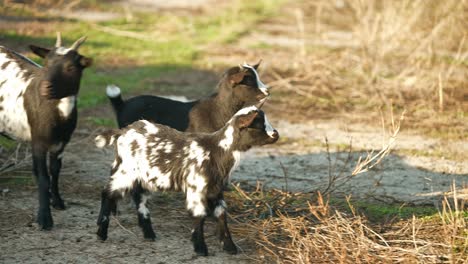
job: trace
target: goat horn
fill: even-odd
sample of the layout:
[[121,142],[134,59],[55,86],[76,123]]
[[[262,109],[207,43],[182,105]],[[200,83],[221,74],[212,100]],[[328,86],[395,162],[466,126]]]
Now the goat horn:
[[73,50],[77,51],[78,49],[81,45],[87,38],[88,37],[84,36],[82,37],[73,43],[73,45],[69,48],[72,50]]
[[258,67],[261,63],[262,63],[263,59],[259,59],[259,61],[254,65]]
[[59,32],[57,32],[57,38],[55,47],[57,47],[57,48],[62,46],[62,44],[61,33]]

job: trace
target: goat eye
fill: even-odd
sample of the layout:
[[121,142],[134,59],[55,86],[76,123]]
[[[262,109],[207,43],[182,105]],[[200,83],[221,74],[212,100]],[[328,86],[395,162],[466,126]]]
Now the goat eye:
[[255,87],[256,85],[256,83],[253,77],[251,76],[245,76],[243,80],[242,79],[241,84],[248,86]]
[[73,63],[72,62],[69,62],[65,63],[64,67],[64,71],[67,72],[71,72],[75,70],[75,67]]
[[79,62],[82,57],[83,56],[81,56],[77,54],[76,56],[75,54],[74,60],[75,62]]

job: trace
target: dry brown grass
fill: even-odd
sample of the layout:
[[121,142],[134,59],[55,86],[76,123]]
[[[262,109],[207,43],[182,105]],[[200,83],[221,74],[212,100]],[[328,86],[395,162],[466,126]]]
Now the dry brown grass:
[[302,194],[293,194],[276,190],[265,193],[257,191],[250,193],[240,190],[240,194],[246,203],[237,199],[233,210],[239,210],[233,220],[242,223],[239,228],[234,228],[237,237],[244,237],[255,242],[259,256],[256,260],[265,263],[423,263],[465,263],[468,259],[467,216],[465,211],[465,201],[457,198],[456,193],[445,199],[439,217],[434,217],[427,219],[420,219],[414,218],[400,221],[382,230],[378,230],[377,225],[368,221],[365,216],[359,215],[349,202],[350,212],[346,213],[341,209],[330,206],[327,200],[320,195]]
[[[446,1],[428,0],[365,1],[359,0],[344,0],[342,1],[310,1],[303,5],[297,17],[297,38],[304,38],[319,43],[305,50],[303,45],[298,45],[296,60],[300,62],[295,69],[286,70],[279,69],[271,75],[276,80],[272,84],[288,94],[295,94],[304,100],[298,106],[303,114],[310,111],[317,116],[317,112],[336,112],[357,114],[366,111],[366,115],[378,114],[377,107],[388,107],[393,104],[400,109],[407,109],[409,117],[413,126],[441,126],[449,124],[456,125],[463,129],[468,109],[467,97],[468,76],[468,0],[450,0]],[[290,102],[292,98],[283,96],[278,99]]]

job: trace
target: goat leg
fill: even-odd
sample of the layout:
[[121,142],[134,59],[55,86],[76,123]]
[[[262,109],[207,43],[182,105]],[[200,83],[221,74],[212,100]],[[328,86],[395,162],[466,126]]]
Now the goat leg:
[[204,240],[204,233],[203,229],[205,218],[206,217],[194,217],[193,227],[192,234],[192,240],[191,238],[194,247],[194,251],[200,256],[208,256],[208,250],[206,244]]
[[223,246],[223,250],[229,253],[230,254],[237,254],[237,248],[232,239],[227,223],[227,219],[226,204],[224,200],[218,200],[217,205],[214,210],[214,216],[216,217],[217,221],[217,231],[218,237],[221,242]]
[[62,161],[61,156],[59,159],[59,157],[63,150],[63,147],[60,151],[56,152],[50,152],[49,163],[50,168],[49,168],[51,176],[52,181],[51,182],[51,190],[52,206],[56,209],[60,210],[64,210],[65,206],[64,202],[59,193],[58,185],[58,181],[59,175],[62,165]]
[[38,224],[41,230],[50,230],[53,226],[53,221],[52,216],[50,211],[49,188],[50,181],[49,176],[47,170],[47,162],[46,160],[47,152],[45,147],[39,144],[32,143],[33,161],[33,172],[36,178],[38,184],[39,204],[37,219]]
[[144,237],[146,240],[153,241],[155,240],[156,236],[152,227],[149,209],[147,208],[146,204],[148,197],[147,195],[144,195],[145,191],[142,187],[141,183],[137,183],[135,187],[132,192],[134,202],[137,208],[138,222],[143,232]]
[[104,241],[107,239],[109,222],[110,222],[110,218],[109,218],[111,211],[113,211],[116,206],[117,202],[115,195],[110,194],[107,188],[102,191],[101,196],[101,206],[100,211],[97,222],[98,228],[99,226],[97,233],[99,239]]

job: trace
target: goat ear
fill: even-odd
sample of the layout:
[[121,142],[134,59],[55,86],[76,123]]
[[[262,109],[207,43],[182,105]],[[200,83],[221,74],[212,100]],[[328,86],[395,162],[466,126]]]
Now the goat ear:
[[240,83],[243,79],[247,71],[241,66],[239,65],[240,66],[230,68],[226,73],[227,75],[227,81],[232,85]]
[[237,84],[241,82],[243,80],[246,73],[242,70],[241,70],[238,72],[233,74],[228,77],[229,78],[229,82],[233,85],[233,84]]
[[37,46],[33,45],[29,45],[29,47],[33,53],[37,55],[42,58],[44,58],[48,55],[51,50],[46,48],[44,48]]
[[83,67],[88,67],[92,65],[93,61],[91,58],[89,58],[82,56],[79,61],[80,65]]
[[261,59],[256,63],[258,64],[253,65],[253,67],[256,71],[260,65],[262,61],[262,59]]
[[245,115],[239,116],[237,119],[236,124],[238,128],[245,128],[251,125],[258,113],[257,111],[253,111]]

